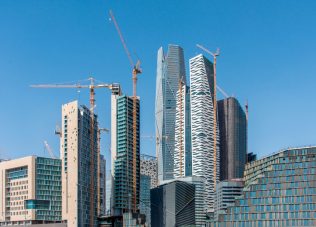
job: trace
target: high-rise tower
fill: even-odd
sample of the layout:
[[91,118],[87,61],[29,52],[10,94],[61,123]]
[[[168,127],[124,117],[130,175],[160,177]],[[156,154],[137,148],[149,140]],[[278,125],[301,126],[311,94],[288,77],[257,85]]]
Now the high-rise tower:
[[[136,119],[137,125],[136,129],[137,133],[136,156],[136,185],[133,184],[133,169],[134,165],[133,160],[133,97],[130,97],[123,95],[117,97],[116,108],[116,158],[114,162],[114,195],[114,215],[121,215],[125,212],[131,211],[134,207],[138,207],[139,203],[140,174],[140,158],[139,123],[139,100],[138,98],[136,104],[137,106],[137,115]],[[134,194],[134,187],[136,187],[136,194]]]
[[177,101],[176,114],[175,135],[175,139],[174,162],[174,174],[175,178],[183,177],[192,175],[192,168],[191,135],[191,125],[190,102],[190,88],[183,83],[181,81],[179,84],[179,88],[177,92]]
[[[91,120],[91,112],[87,107],[78,105],[78,100],[62,105],[62,128],[60,142],[60,156],[62,160],[62,219],[67,221],[67,225],[71,227],[82,226],[88,226],[92,223],[97,227],[97,193],[94,193],[91,200],[91,187],[96,192],[97,190],[97,165],[91,166],[91,160],[94,159],[94,163],[97,163],[98,145],[97,137],[98,127],[97,116],[94,114],[94,121]],[[91,217],[91,209],[93,209],[93,217]],[[95,132],[90,132],[92,128]],[[93,133],[93,138],[91,138],[91,133]],[[94,125],[91,127],[92,121]],[[90,204],[92,200],[94,204]],[[93,223],[90,219],[93,218]],[[93,171],[91,174],[91,168]]]
[[213,103],[217,101],[214,98],[214,71],[213,64],[206,58],[202,55],[199,55],[190,59],[190,79],[191,123],[192,151],[192,175],[203,178],[205,183],[205,199],[207,204],[206,209],[210,212],[214,212],[215,184],[214,179],[219,180],[219,135],[216,136],[216,147],[214,147],[214,139],[215,139],[213,127],[218,127],[214,123],[214,107]]
[[165,57],[162,46],[158,51],[157,60],[156,96],[155,111],[156,131],[157,143],[158,167],[158,180],[160,184],[165,180],[172,179],[174,176],[174,157],[175,135],[176,100],[176,95],[178,88],[179,80],[183,78],[185,79],[185,69],[183,49],[177,45],[169,45],[167,54]]
[[230,97],[225,99],[218,101],[218,118],[220,138],[220,180],[230,180],[236,178],[243,178],[244,171],[246,162],[247,152],[247,130],[246,115],[244,111],[240,105],[237,99],[233,97]]

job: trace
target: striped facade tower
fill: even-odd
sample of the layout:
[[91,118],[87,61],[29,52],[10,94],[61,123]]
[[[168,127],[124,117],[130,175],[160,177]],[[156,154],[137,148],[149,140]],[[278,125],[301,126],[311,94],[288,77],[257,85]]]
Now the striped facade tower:
[[186,86],[184,82],[179,82],[179,88],[177,94],[176,120],[175,129],[175,139],[174,162],[174,174],[175,178],[181,178],[187,176],[192,176],[192,162],[191,143],[191,139],[190,106],[190,90],[188,86]]
[[[214,71],[213,64],[201,54],[190,59],[190,79],[191,123],[192,149],[192,175],[203,178],[205,183],[205,192],[206,208],[208,212],[214,212],[215,190],[215,184],[214,179],[219,182],[219,134],[217,128],[216,145],[218,146],[214,147],[214,142],[213,127],[219,127],[214,125],[214,105],[213,107],[214,99]],[[214,159],[216,151],[216,161]]]

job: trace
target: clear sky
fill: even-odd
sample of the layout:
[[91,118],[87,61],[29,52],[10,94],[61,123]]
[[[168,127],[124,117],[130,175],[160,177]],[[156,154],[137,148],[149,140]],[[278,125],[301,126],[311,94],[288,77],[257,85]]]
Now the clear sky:
[[[181,45],[185,51],[186,66],[190,58],[202,52],[194,45],[199,43],[212,50],[221,47],[221,55],[218,59],[218,84],[228,93],[237,97],[243,106],[248,99],[249,105],[249,150],[263,156],[287,147],[316,144],[316,103],[316,66],[315,62],[316,44],[316,1],[309,0],[223,1],[200,0],[195,1],[183,0],[179,1],[161,0],[110,1],[102,0],[87,1],[79,0],[56,1],[48,0],[0,0],[0,101],[1,105],[0,118],[0,158],[13,158],[33,154],[47,156],[42,142],[46,139],[57,155],[59,151],[59,139],[54,134],[55,125],[61,122],[61,104],[78,98],[82,104],[88,104],[88,90],[64,89],[30,89],[29,84],[78,82],[91,76],[108,83],[117,82],[121,84],[125,93],[132,94],[132,83],[129,63],[114,26],[109,20],[108,11],[112,8],[131,53],[136,53],[142,62],[143,73],[138,79],[138,93],[141,98],[141,134],[148,136],[155,134],[154,117],[156,62],[157,51],[160,46],[166,47],[169,43]],[[96,93],[97,109],[102,127],[110,127],[110,91],[102,90]],[[143,138],[141,142],[142,153],[155,154],[155,141]],[[110,136],[105,134],[102,138],[102,153],[109,157]]]

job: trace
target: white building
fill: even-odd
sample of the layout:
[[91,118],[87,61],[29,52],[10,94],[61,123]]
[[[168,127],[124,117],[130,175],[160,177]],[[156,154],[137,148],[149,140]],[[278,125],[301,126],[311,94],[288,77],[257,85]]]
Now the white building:
[[177,100],[176,115],[175,134],[175,138],[174,161],[174,174],[175,178],[183,177],[192,175],[192,164],[191,141],[191,134],[190,99],[190,90],[188,86],[184,83],[179,84],[179,88],[177,92]]
[[214,72],[212,63],[202,55],[199,55],[190,59],[190,81],[191,115],[191,126],[192,148],[192,175],[203,178],[205,182],[205,198],[207,202],[207,212],[214,212],[215,190],[216,183],[219,179],[219,134],[217,128],[216,147],[214,145],[214,105],[213,107],[214,99]]

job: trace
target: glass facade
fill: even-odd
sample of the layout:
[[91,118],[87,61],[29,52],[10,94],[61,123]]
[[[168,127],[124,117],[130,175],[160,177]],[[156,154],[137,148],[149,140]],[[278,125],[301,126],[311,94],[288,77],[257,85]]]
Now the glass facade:
[[219,214],[219,221],[207,223],[211,226],[223,227],[230,226],[250,226],[248,227],[259,226],[316,226],[316,147],[305,147],[285,150],[262,159],[249,163],[246,167],[245,173],[246,185],[241,196],[235,201],[235,206],[227,208],[227,214]]
[[174,167],[174,158],[175,136],[176,105],[176,95],[179,85],[179,80],[182,78],[185,83],[185,69],[183,49],[177,45],[168,45],[168,52],[165,57],[162,46],[158,51],[157,60],[156,94],[155,110],[156,132],[156,136],[159,140],[157,151],[158,151],[158,178],[160,185],[165,180],[173,179]]
[[[93,126],[94,132],[91,131],[91,127],[92,123],[90,110],[84,106],[80,106],[78,114],[78,168],[78,180],[77,184],[78,190],[76,197],[78,198],[78,204],[77,208],[78,216],[78,226],[86,226],[93,222],[91,220],[92,218],[95,227],[97,223],[97,169],[97,163],[98,147],[97,149],[98,140],[97,136],[98,132],[98,119],[96,115],[94,115]],[[70,131],[67,136],[69,141],[72,137]],[[91,163],[94,162],[93,168],[91,168]],[[93,152],[91,151],[91,147],[93,148]],[[72,219],[67,221],[73,221]],[[90,135],[93,134],[93,137]],[[92,187],[93,193],[91,190]],[[90,211],[93,209],[93,212]]]
[[53,159],[49,158],[37,157],[36,160],[36,200],[30,200],[26,201],[26,207],[36,207],[30,209],[36,209],[36,220],[57,221],[62,219],[61,206],[62,201],[61,194],[61,159]]
[[148,225],[149,227],[151,218],[150,213],[150,192],[151,186],[150,181],[151,183],[151,178],[150,176],[142,175],[141,173],[140,178],[140,206],[139,204],[140,213],[146,215],[146,221]]
[[215,213],[215,220],[217,220],[219,214],[224,213],[226,212],[228,207],[230,206],[234,206],[236,198],[242,195],[242,192],[244,187],[244,183],[242,179],[233,179],[229,181],[222,181],[217,184],[216,189]]
[[25,167],[20,167],[8,170],[7,173],[7,177],[8,181],[14,180],[22,178],[26,178],[28,175],[28,170],[27,166],[23,166]]
[[163,227],[186,226],[195,226],[196,222],[195,217],[195,185],[185,182],[176,180],[169,183],[164,184],[152,189],[150,193],[151,199],[151,227]]
[[247,154],[247,124],[246,115],[244,111],[240,105],[237,99],[233,97],[230,97],[225,99],[217,101],[218,113],[218,119],[220,138],[220,181],[229,180],[237,178],[243,178],[244,170],[246,162]]
[[140,154],[139,131],[139,100],[137,100],[137,124],[136,128],[137,132],[136,165],[136,183],[135,181],[136,189],[136,195],[134,195],[133,168],[133,108],[133,98],[126,96],[121,96],[117,98],[117,148],[114,172],[114,192],[115,200],[114,204],[115,214],[122,214],[130,209],[132,209],[136,206],[138,209],[139,201],[140,173]]
[[49,210],[50,208],[50,201],[46,200],[25,200],[25,209],[34,209]]

